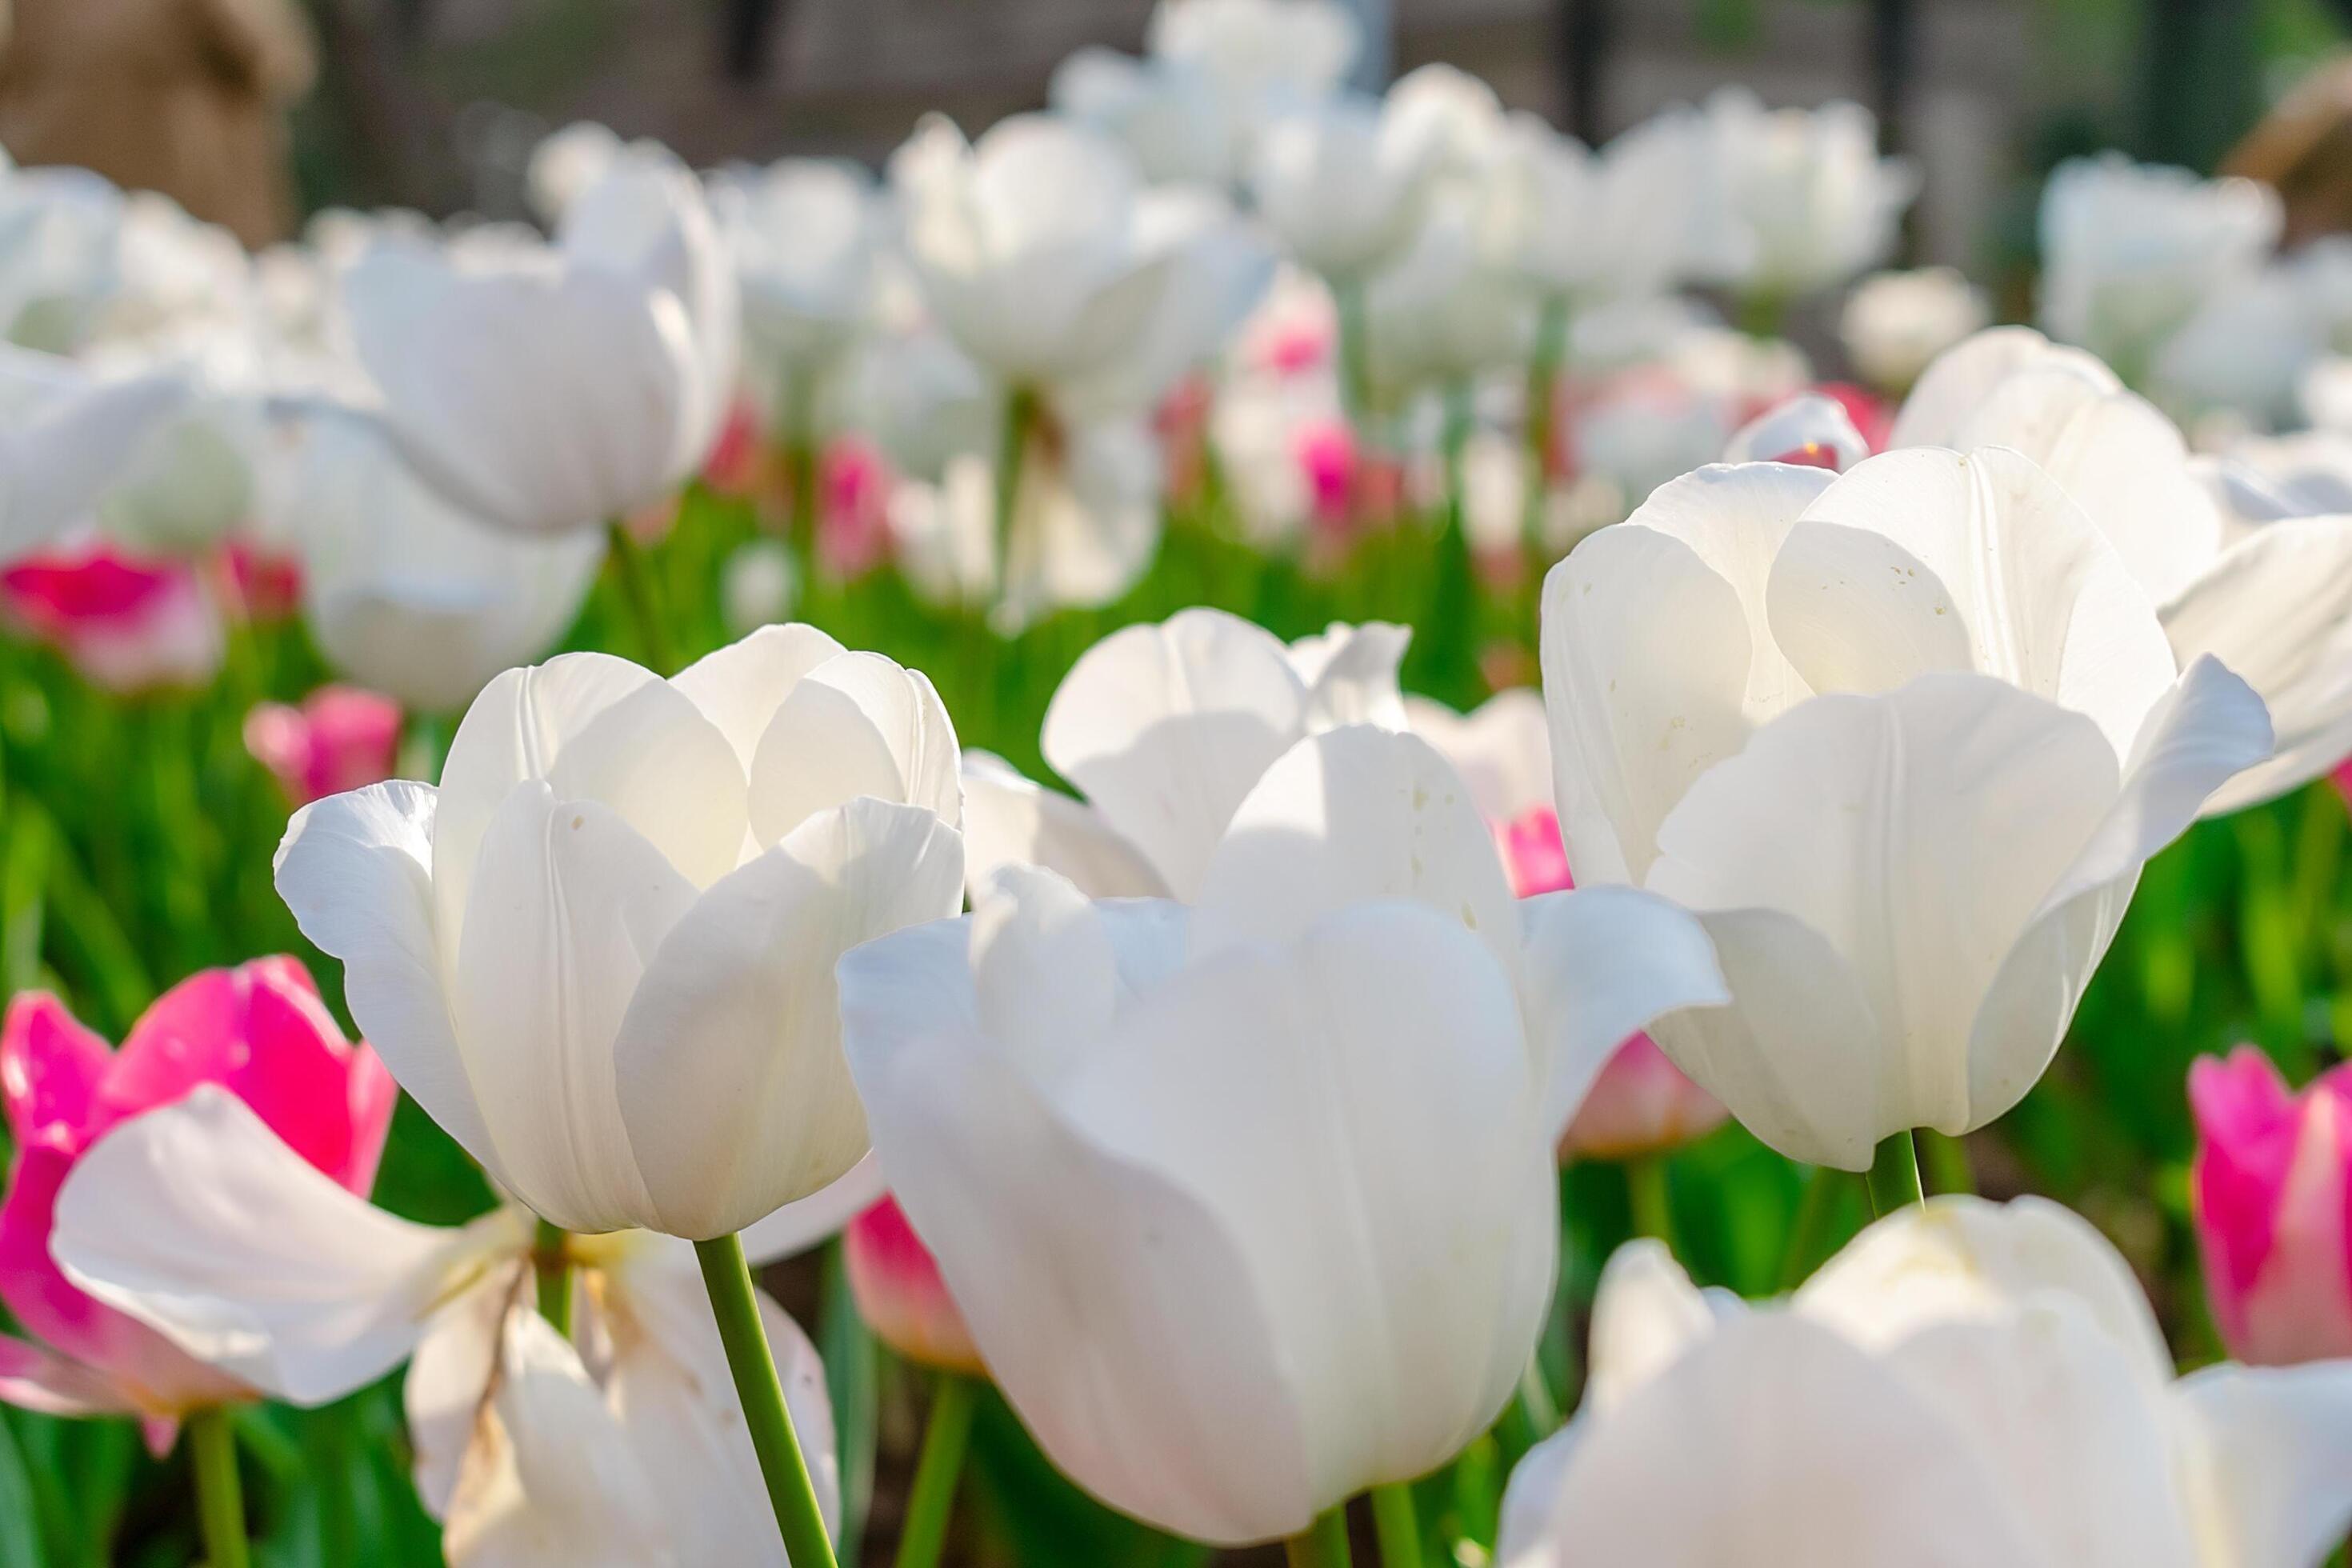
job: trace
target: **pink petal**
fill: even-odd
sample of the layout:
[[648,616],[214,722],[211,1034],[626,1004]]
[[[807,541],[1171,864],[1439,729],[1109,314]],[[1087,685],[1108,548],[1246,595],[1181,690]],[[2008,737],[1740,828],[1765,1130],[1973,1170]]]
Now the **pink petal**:
[[2191,1066],[2188,1092],[2200,1138],[2192,1173],[2198,1226],[2210,1263],[2218,1263],[2214,1304],[2226,1330],[2268,1255],[2279,1204],[2294,1157],[2298,1121],[2293,1097],[2269,1057],[2251,1045],[2239,1047],[2225,1061],[2204,1057]]
[[69,1416],[131,1414],[137,1408],[101,1375],[26,1341],[0,1336],[0,1402],[45,1415]]
[[960,1310],[949,1294],[931,1255],[892,1197],[887,1195],[849,1223],[844,1233],[844,1261],[859,1311],[877,1336],[898,1353],[925,1365],[982,1375],[985,1369]]
[[0,1029],[0,1100],[12,1138],[20,1144],[30,1142],[46,1129],[65,1128],[86,1138],[99,1085],[112,1059],[105,1041],[79,1023],[57,997],[42,991],[19,994],[10,1004]]
[[1636,1034],[1621,1046],[1595,1081],[1561,1142],[1560,1154],[1564,1158],[1626,1159],[1675,1148],[1710,1132],[1728,1117],[1725,1107],[1680,1071],[1646,1034]]
[[1497,838],[1516,896],[1525,898],[1574,888],[1558,816],[1550,807],[1538,805],[1502,827]]

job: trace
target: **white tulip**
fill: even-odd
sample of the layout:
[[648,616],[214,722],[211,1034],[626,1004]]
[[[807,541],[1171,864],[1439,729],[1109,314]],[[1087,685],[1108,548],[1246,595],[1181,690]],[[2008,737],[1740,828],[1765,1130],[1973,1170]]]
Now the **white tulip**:
[[2179,330],[2167,339],[2146,368],[2149,393],[2188,422],[2216,413],[2263,430],[2294,424],[2303,375],[2328,347],[2324,324],[2315,318],[2296,277],[2284,268],[2274,268],[2226,280],[2212,289]]
[[1404,249],[1418,229],[1423,205],[1447,151],[1425,117],[1401,112],[1393,98],[1385,104],[1354,94],[1344,94],[1279,115],[1263,132],[1252,154],[1248,181],[1258,215],[1294,258],[1341,287],[1358,284]]
[[89,515],[156,431],[164,427],[189,399],[185,379],[167,373],[100,379],[71,360],[0,344],[0,565],[38,550]]
[[2265,1370],[2218,1365],[2177,1381],[2156,1320],[2123,1258],[2083,1219],[2032,1197],[2002,1205],[1955,1196],[1874,1224],[1783,1305],[1750,1309],[1724,1292],[1699,1292],[1655,1242],[1631,1243],[1608,1264],[1595,1304],[1586,1401],[1568,1427],[1528,1454],[1510,1482],[1496,1561],[1509,1568],[1598,1562],[1692,1568],[1734,1561],[1864,1568],[1896,1561],[1958,1568],[2312,1568],[2352,1524],[2352,1363]]
[[340,672],[421,712],[449,713],[463,708],[496,674],[543,656],[574,622],[596,576],[606,549],[602,534],[587,531],[545,538],[520,537],[469,516],[416,477],[380,429],[359,418],[322,415],[308,422],[284,483],[274,500],[275,529],[291,543],[302,564],[303,617],[320,651]]
[[1360,725],[1307,738],[1264,773],[1207,866],[1196,908],[1155,900],[1092,903],[1058,875],[1009,868],[983,890],[972,914],[871,942],[842,963],[844,1036],[893,1193],[930,1250],[998,1384],[1054,1460],[1106,1501],[1163,1528],[1219,1543],[1290,1536],[1358,1489],[1423,1475],[1486,1427],[1525,1369],[1551,1287],[1558,1218],[1551,1142],[1610,1051],[1643,1017],[1721,999],[1704,942],[1681,912],[1623,889],[1539,900],[1522,927],[1486,830],[1458,776],[1416,738]]
[[1542,658],[1561,825],[1580,883],[1633,882],[1702,911],[1738,1002],[1735,1009],[1668,1020],[1655,1034],[1671,1058],[1766,1142],[1791,1157],[1859,1171],[1882,1138],[1924,1125],[1958,1135],[2000,1116],[2044,1068],[2149,857],[2188,826],[2209,795],[2272,750],[2261,699],[2210,656],[2181,674],[2151,604],[2112,546],[2054,479],[2013,450],[1891,452],[1843,475],[1768,463],[1701,469],[1661,488],[1628,523],[1590,536],[1548,579]]
[[1989,325],[1991,309],[1985,294],[1953,268],[1931,267],[1912,271],[1881,272],[1863,279],[1849,295],[1840,319],[1840,338],[1857,374],[1875,387],[1894,395],[1907,391],[1937,356]]
[[1727,203],[1738,243],[1722,248],[1710,270],[1714,279],[1750,294],[1784,299],[1838,285],[1884,260],[1895,244],[1901,216],[1918,193],[1918,173],[1907,161],[1879,157],[1875,118],[1856,104],[1839,100],[1813,110],[1767,110],[1745,89],[1726,88],[1710,98],[1705,110],[1709,146],[1708,198]]
[[814,381],[834,366],[866,325],[872,314],[885,213],[870,175],[858,166],[832,159],[786,159],[766,167],[713,176],[712,201],[720,233],[732,257],[741,292],[745,374],[766,397],[773,425],[809,418]]
[[1465,715],[1423,697],[1407,696],[1403,702],[1412,732],[1429,742],[1462,776],[1482,816],[1491,824],[1514,824],[1534,811],[1550,812],[1553,803],[1548,721],[1539,693],[1529,688],[1510,688],[1499,692]]
[[1057,66],[1048,84],[1048,102],[1057,113],[1118,140],[1130,151],[1144,176],[1155,182],[1196,184],[1222,188],[1234,185],[1243,168],[1246,130],[1205,72],[1176,62],[1140,59],[1091,45],[1076,51]]
[[2254,688],[2268,707],[2277,737],[2276,756],[2221,787],[2205,809],[2217,815],[2273,797],[2323,774],[2352,752],[2352,494],[2325,496],[2294,517],[2249,528],[2230,528],[2172,423],[2085,353],[2053,347],[2030,330],[2008,327],[1981,334],[1943,356],[1923,379],[1893,428],[1895,445],[2010,446],[2033,458],[2087,512],[2153,601],[2180,665],[2211,654]]
[[307,935],[343,962],[353,1014],[402,1086],[509,1191],[562,1228],[590,1232],[640,1226],[699,1240],[731,1233],[844,1177],[866,1152],[866,1127],[838,1044],[831,967],[849,945],[958,908],[962,875],[956,738],[929,681],[876,655],[848,653],[814,627],[767,627],[667,680],[608,655],[573,654],[498,678],[476,700],[452,742],[439,788],[397,781],[312,804],[296,815],[277,857],[278,886]]
[[1805,393],[1767,410],[1737,431],[1723,450],[1725,463],[1768,461],[1814,467],[1842,473],[1870,455],[1870,447],[1842,403],[1825,395]]
[[11,170],[0,175],[0,336],[24,346],[64,354],[80,348],[91,334],[115,279],[124,197],[109,180],[83,169]]
[[1412,239],[1367,281],[1362,292],[1366,368],[1379,406],[1397,407],[1410,393],[1429,386],[1452,387],[1477,376],[1526,364],[1536,346],[1538,310],[1538,296],[1518,274],[1494,268],[1478,242],[1478,191],[1467,181],[1444,183],[1430,195]]
[[[272,1397],[307,1407],[345,1397],[409,1360],[405,1400],[419,1499],[444,1528],[448,1561],[458,1568],[564,1568],[576,1563],[687,1564],[784,1561],[724,1354],[688,1247],[643,1232],[568,1239],[567,1255],[576,1266],[574,1346],[537,1314],[532,1296],[531,1218],[512,1205],[451,1230],[398,1220],[319,1173],[229,1092],[205,1085],[182,1100],[127,1121],[86,1152],[59,1195],[52,1247],[73,1279],[91,1295]],[[824,1515],[837,1519],[838,1479],[822,1362],[800,1328],[763,1294],[758,1301],[794,1425],[805,1443]]]
[[604,177],[619,163],[628,157],[660,157],[664,153],[658,143],[644,138],[626,141],[601,122],[578,120],[541,138],[531,150],[525,172],[526,193],[531,208],[548,225],[560,224],[574,201]]
[[2186,170],[2133,163],[2119,153],[2062,163],[2045,186],[2040,210],[2042,323],[2055,338],[2090,349],[2133,377],[2147,371],[2163,345],[2221,285],[2258,269],[2278,241],[2284,219],[2280,198],[2272,188],[2243,179],[2204,181]]
[[1148,25],[1148,45],[1154,58],[1198,68],[1231,99],[1259,109],[1325,97],[1339,89],[1362,47],[1356,17],[1346,6],[1330,0],[1160,0]]
[[510,241],[433,254],[408,243],[379,246],[346,273],[342,286],[358,355],[380,395],[383,419],[415,468],[472,514],[519,532],[551,533],[599,525],[666,498],[698,468],[719,431],[736,374],[739,299],[730,266],[694,178],[672,160],[649,154],[625,157],[568,207],[556,248],[520,247]]
[[1304,737],[1356,722],[1404,730],[1407,722],[1395,678],[1410,633],[1395,625],[1334,626],[1322,636],[1288,647],[1254,623],[1221,610],[1195,606],[1158,624],[1124,627],[1087,649],[1066,674],[1047,707],[1041,741],[1045,760],[1087,795],[1084,805],[1041,789],[995,760],[966,770],[968,874],[977,889],[1000,867],[1039,864],[1067,878],[1094,898],[1161,893],[1191,900],[1234,812],[1275,761]]

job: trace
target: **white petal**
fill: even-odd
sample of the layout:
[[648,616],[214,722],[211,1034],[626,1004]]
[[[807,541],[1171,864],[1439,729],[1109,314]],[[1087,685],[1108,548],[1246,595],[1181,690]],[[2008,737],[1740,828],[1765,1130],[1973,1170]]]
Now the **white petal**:
[[2322,774],[2352,754],[2352,517],[2284,520],[2263,525],[2228,551],[2162,611],[2166,629],[2183,668],[2210,653],[2258,691],[2270,712],[2279,743],[2275,759],[2224,784],[2205,810],[2214,816],[2273,797]]
[[1843,472],[1870,455],[1870,447],[1842,403],[1824,395],[1807,392],[1762,413],[1736,432],[1723,452],[1726,463],[1805,461],[1802,466],[1825,468],[1832,472]]
[[1262,774],[1302,731],[1307,696],[1280,642],[1255,625],[1220,611],[1192,608],[1161,624],[1130,626],[1104,639],[1082,656],[1055,694],[1045,719],[1042,742],[1047,763],[1079,787],[1117,829],[1142,850],[1178,898],[1190,898],[1228,820]]
[[817,668],[793,688],[760,739],[751,773],[751,818],[757,842],[771,846],[815,816],[863,795],[922,806],[953,829],[961,818],[957,738],[929,678],[875,654],[849,652]]
[[1593,1300],[1584,1410],[1604,1415],[1651,1382],[1716,1331],[1720,1315],[1659,1241],[1643,1238],[1622,1245],[1604,1266]]
[[1625,1038],[1668,1013],[1685,1008],[1720,1006],[1733,1001],[1699,919],[1661,897],[1630,888],[1606,887],[1545,895],[1521,902],[1526,936],[1523,977],[1529,1034],[1542,1084],[1542,1114],[1556,1137],[1563,1133],[1596,1078]]
[[738,641],[705,656],[671,679],[671,684],[685,693],[732,744],[746,779],[750,777],[759,742],[787,696],[809,672],[845,651],[838,641],[813,626],[794,624],[761,626]]
[[1817,499],[1774,565],[1768,599],[1774,637],[1815,690],[1879,691],[1931,668],[1974,668],[2093,718],[2121,754],[2177,671],[2148,598],[2081,508],[2048,476],[2014,452],[1995,448],[1963,455],[1935,449],[1896,451],[1865,461]]
[[1541,694],[1533,688],[1514,688],[1500,691],[1465,716],[1425,698],[1408,697],[1403,701],[1412,731],[1433,745],[1465,779],[1480,811],[1491,823],[1509,824],[1532,810],[1554,805],[1549,728]]
[[404,1382],[404,1407],[413,1455],[413,1477],[425,1511],[436,1521],[446,1521],[497,1370],[504,1321],[510,1310],[533,1310],[530,1267],[520,1258],[508,1268],[491,1270],[433,1316],[415,1351]]
[[1890,447],[1955,447],[1963,423],[2000,383],[2025,366],[2055,363],[2103,379],[2108,390],[2120,385],[2095,357],[2082,351],[2056,347],[2039,332],[2026,327],[2000,326],[1979,331],[1938,356],[1921,375],[1900,411],[1890,435]]
[[1166,896],[1166,885],[1139,850],[1118,833],[1096,807],[1034,783],[991,752],[965,751],[961,783],[964,795],[967,886],[976,892],[1003,867],[1038,865],[1065,876],[1091,898]]
[[1367,623],[1353,626],[1335,625],[1318,637],[1302,639],[1290,649],[1294,667],[1307,684],[1307,723],[1310,731],[1369,723],[1397,731],[1408,727],[1398,683],[1398,670],[1412,635],[1410,627],[1383,623]]
[[774,848],[710,889],[671,930],[635,990],[612,1049],[620,1118],[652,1204],[653,1227],[697,1239],[732,1233],[841,1178],[866,1151],[865,1121],[840,1049],[834,967],[844,952],[876,936],[953,914],[962,900],[961,841],[928,809],[862,798],[805,821]]
[[437,793],[429,785],[395,780],[312,803],[294,814],[275,858],[276,885],[306,937],[344,964],[345,994],[354,1018],[397,1081],[438,1125],[498,1177],[499,1166],[453,1028],[436,921],[431,863]]
[[60,1190],[51,1246],[59,1265],[90,1295],[156,1329],[189,1354],[298,1406],[325,1404],[374,1382],[410,1354],[430,1313],[504,1251],[522,1246],[520,1225],[504,1213],[484,1226],[448,1230],[399,1220],[348,1192],[283,1143],[241,1100],[206,1084],[181,1101],[129,1120],[85,1152]]
[[483,837],[453,989],[457,1031],[507,1186],[536,1213],[571,1231],[597,1232],[643,1224],[651,1211],[617,1100],[614,1053],[625,1010],[665,937],[696,902],[694,888],[613,811],[590,802],[559,802],[543,783],[518,784]]
[[[1969,1040],[1979,1007],[2051,888],[2116,797],[2116,758],[2090,721],[1982,675],[1931,675],[1882,698],[1819,697],[1757,734],[1745,752],[1701,779],[1662,828],[1651,889],[1703,912],[1773,910],[1801,924],[1811,942],[1767,922],[1707,921],[1736,1000],[1731,1010],[1678,1016],[1659,1035],[1670,1056],[1766,1140],[1796,1157],[1861,1170],[1874,1142],[1897,1130],[1930,1125],[1958,1133],[1987,1119]],[[2053,1031],[2013,1045],[2041,1064],[2057,1041]],[[1807,1111],[1808,1131],[1790,1123],[1789,1110]]]
[[806,1197],[786,1205],[742,1229],[739,1236],[747,1256],[755,1267],[795,1256],[830,1237],[884,1195],[887,1187],[877,1158],[869,1150],[846,1173]]
[[1197,954],[1236,941],[1289,942],[1321,917],[1351,903],[1384,899],[1417,900],[1466,927],[1489,945],[1507,973],[1517,976],[1519,943],[1517,909],[1491,834],[1463,782],[1433,748],[1415,736],[1360,725],[1309,737],[1286,752],[1240,805],[1202,879],[1192,923],[1192,951]]
[[2352,1363],[2336,1361],[2288,1368],[2212,1367],[2193,1374],[2179,1384],[2178,1422],[2191,1478],[2187,1489],[2200,1534],[2203,1568],[2315,1568],[2352,1526]]

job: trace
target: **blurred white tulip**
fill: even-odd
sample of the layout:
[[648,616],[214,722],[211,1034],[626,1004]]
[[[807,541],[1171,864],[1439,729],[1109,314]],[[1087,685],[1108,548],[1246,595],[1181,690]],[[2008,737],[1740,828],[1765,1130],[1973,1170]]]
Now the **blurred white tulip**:
[[37,551],[87,517],[148,440],[186,405],[190,389],[180,376],[160,373],[101,380],[72,360],[0,344],[0,566]]
[[1467,789],[1424,742],[1360,724],[1306,738],[1263,773],[1210,858],[1194,908],[1158,900],[1090,902],[1062,877],[1030,868],[1000,872],[967,915],[868,943],[842,963],[844,1036],[895,1196],[933,1256],[993,1377],[1052,1459],[1103,1500],[1160,1527],[1216,1543],[1287,1537],[1360,1489],[1422,1476],[1486,1428],[1524,1371],[1551,1289],[1558,1220],[1551,1143],[1610,1049],[1650,1016],[1722,998],[1704,942],[1686,915],[1628,889],[1555,895],[1521,918]]
[[1781,300],[1835,286],[1882,262],[1895,246],[1900,220],[1918,192],[1918,171],[1906,161],[1878,155],[1876,120],[1859,105],[1840,100],[1814,109],[1766,110],[1751,92],[1727,87],[1709,99],[1705,110],[1709,163],[1699,200],[1724,204],[1731,231],[1705,270],[1710,279],[1755,298]]
[[2158,1323],[2122,1256],[2083,1219],[2038,1198],[1994,1204],[1952,1196],[1873,1225],[1785,1304],[1751,1309],[1726,1292],[1697,1290],[1656,1242],[1630,1243],[1609,1262],[1595,1302],[1586,1399],[1570,1425],[1530,1452],[1511,1478],[1496,1561],[1508,1568],[1600,1562],[1696,1568],[1736,1560],[1859,1568],[1899,1561],[1956,1568],[2315,1568],[2352,1524],[2352,1363],[2265,1370],[2221,1364],[2177,1380]]
[[1937,356],[1990,324],[1990,306],[1984,293],[1953,268],[1933,267],[1911,271],[1881,272],[1863,279],[1849,294],[1840,319],[1840,338],[1855,372],[1873,386],[1892,395],[1906,392]]
[[523,533],[551,533],[597,526],[667,498],[698,468],[719,432],[734,386],[738,345],[738,286],[696,180],[665,153],[631,153],[568,206],[555,248],[520,246],[510,239],[435,251],[409,243],[379,245],[345,273],[342,289],[359,358],[374,384],[383,420],[413,466],[475,516]]
[[2352,753],[2352,490],[2312,498],[2316,504],[2285,505],[2262,526],[2230,527],[2171,423],[2087,353],[2053,346],[2028,329],[2003,328],[1980,334],[1948,353],[1927,373],[1896,420],[1895,446],[2010,446],[2034,460],[2086,511],[2152,600],[2180,665],[2211,654],[2252,686],[2268,708],[2278,742],[2274,757],[2222,785],[2204,807],[2212,816],[2267,800],[2322,775]]
[[1479,176],[1478,228],[1482,251],[1549,297],[1581,304],[1661,292],[1689,276],[1703,274],[1719,237],[1701,202],[1706,146],[1703,120],[1686,109],[1656,115],[1596,151],[1556,132],[1538,116],[1513,113]]
[[572,654],[498,678],[476,700],[452,742],[439,788],[398,781],[318,802],[296,814],[277,858],[278,887],[308,935],[343,962],[353,1014],[397,1079],[509,1193],[562,1228],[592,1232],[637,1226],[699,1240],[732,1233],[845,1177],[866,1152],[865,1121],[841,1055],[831,973],[841,952],[871,936],[955,910],[962,880],[956,736],[928,679],[876,655],[848,653],[814,627],[768,627],[666,679],[608,655]]
[[773,429],[811,433],[817,381],[835,366],[871,320],[885,216],[873,180],[861,167],[832,159],[786,159],[763,168],[724,171],[711,179],[711,196],[719,232],[731,256],[742,294],[743,368]]
[[1266,125],[1252,154],[1248,182],[1257,213],[1291,257],[1340,287],[1354,287],[1404,249],[1418,229],[1425,200],[1447,151],[1428,117],[1401,112],[1394,99],[1383,103],[1355,94],[1343,94],[1283,113]]
[[2000,1116],[2038,1079],[2119,922],[2143,862],[2188,826],[2208,797],[2273,749],[2262,700],[2212,657],[2181,672],[2146,591],[2057,480],[2012,450],[1900,450],[1863,461],[1845,475],[1770,463],[1703,468],[1661,488],[1626,524],[1588,537],[1547,580],[1541,649],[1561,825],[1580,882],[1639,884],[1703,912],[1738,1001],[1731,1010],[1670,1019],[1655,1035],[1672,1059],[1767,1142],[1794,1158],[1860,1171],[1881,1139],[1923,1125],[1958,1135]]

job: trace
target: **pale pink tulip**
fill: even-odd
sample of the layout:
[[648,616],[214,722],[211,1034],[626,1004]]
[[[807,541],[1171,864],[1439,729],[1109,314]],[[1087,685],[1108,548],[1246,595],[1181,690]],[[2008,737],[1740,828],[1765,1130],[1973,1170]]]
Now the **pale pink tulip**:
[[90,682],[116,691],[134,691],[161,687],[203,685],[218,670],[225,647],[219,616],[192,567],[179,563],[143,563],[99,544],[87,550],[26,559],[0,573],[0,600],[11,619],[58,648]]
[[2261,1049],[2242,1045],[2225,1060],[2202,1058],[2191,1068],[2188,1089],[2200,1138],[2192,1173],[2195,1215],[2210,1303],[2224,1341],[2236,1358],[2254,1364],[2279,1364],[2352,1355],[2352,1063],[2331,1069],[2297,1095]]
[[844,1258],[851,1288],[863,1319],[884,1343],[910,1361],[948,1371],[985,1376],[985,1369],[961,1312],[948,1292],[932,1255],[915,1232],[894,1198],[887,1194],[849,1224],[844,1232]]
[[168,1447],[179,1418],[198,1409],[253,1395],[243,1383],[186,1356],[152,1330],[98,1303],[67,1279],[50,1256],[56,1194],[82,1154],[111,1128],[214,1082],[238,1097],[306,1161],[356,1194],[371,1187],[398,1091],[371,1049],[346,1042],[299,962],[277,956],[194,975],[163,995],[133,1026],[119,1053],[76,1020],[58,998],[46,993],[19,994],[0,1026],[0,1102],[17,1152],[0,1214],[0,1298],[31,1340],[0,1338],[0,1401],[51,1414],[138,1415],[156,1450]]
[[868,441],[845,437],[827,445],[819,461],[817,479],[818,557],[834,577],[845,580],[858,577],[880,564],[889,543],[887,504],[895,481],[882,453]]
[[402,724],[401,709],[391,698],[354,686],[327,685],[312,692],[299,707],[271,701],[257,705],[247,717],[243,734],[248,752],[273,773],[297,805],[382,781],[392,775]]

